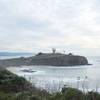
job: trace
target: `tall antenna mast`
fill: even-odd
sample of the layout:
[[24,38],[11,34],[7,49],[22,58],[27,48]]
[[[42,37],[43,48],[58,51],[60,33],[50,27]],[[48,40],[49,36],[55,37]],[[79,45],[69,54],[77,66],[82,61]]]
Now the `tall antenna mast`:
[[52,52],[55,53],[56,53],[56,49],[54,48],[52,48]]

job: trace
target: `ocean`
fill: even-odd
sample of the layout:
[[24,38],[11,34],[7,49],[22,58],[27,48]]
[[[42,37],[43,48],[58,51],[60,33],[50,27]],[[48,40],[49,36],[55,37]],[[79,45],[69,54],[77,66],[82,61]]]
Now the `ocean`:
[[[87,57],[89,62],[90,63],[93,65],[77,66],[63,66],[65,67],[61,66],[60,67],[48,66],[26,66],[16,67],[12,67],[6,68],[10,71],[20,76],[22,76],[24,77],[29,81],[35,86],[38,88],[42,89],[46,89],[47,91],[52,92],[60,91],[62,88],[63,87],[71,87],[80,89],[85,92],[86,91],[96,91],[100,92],[100,59],[99,55],[98,57],[90,56],[92,57]],[[22,70],[30,70],[34,72],[25,72]],[[15,55],[14,58],[16,57]],[[9,57],[12,58],[14,57]],[[7,58],[9,58],[8,56]]]

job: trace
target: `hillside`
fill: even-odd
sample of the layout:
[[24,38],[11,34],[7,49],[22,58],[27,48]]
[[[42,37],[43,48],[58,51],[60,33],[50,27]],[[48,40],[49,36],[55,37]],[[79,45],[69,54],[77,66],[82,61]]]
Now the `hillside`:
[[0,71],[0,100],[100,100],[100,94],[97,92],[93,92],[93,91],[85,93],[77,89],[66,87],[62,88],[62,90],[56,93],[49,93],[45,90],[41,90],[36,88],[29,83],[23,78],[21,77],[16,76],[18,75],[13,74],[6,70],[2,70],[4,71]]

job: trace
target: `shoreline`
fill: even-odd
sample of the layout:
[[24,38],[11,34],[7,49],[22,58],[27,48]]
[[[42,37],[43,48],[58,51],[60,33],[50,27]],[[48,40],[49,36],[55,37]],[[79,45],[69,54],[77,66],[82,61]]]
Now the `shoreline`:
[[[21,73],[17,74],[18,72],[15,73],[20,76],[22,76],[28,80],[28,81],[33,82],[33,85],[35,81],[35,83],[37,88],[45,89],[43,87],[46,87],[46,85],[50,86],[48,88],[54,87],[52,85],[56,84],[57,88],[59,87],[59,82],[61,86],[65,86],[63,85],[69,83],[67,84],[72,85],[76,87],[77,85],[77,80],[78,82],[77,77],[80,75],[77,76],[76,74],[74,78],[73,76],[72,79],[68,76],[70,75],[67,76],[60,76],[61,74],[60,72],[58,76],[58,73],[56,77],[54,74],[47,74],[49,75],[45,74],[48,73],[48,70],[53,70],[56,68],[54,67],[50,68],[49,66],[48,68],[46,73],[44,73],[46,71],[45,69],[44,72],[42,73],[41,74],[41,70],[38,69],[39,70],[35,71],[36,70],[34,67],[32,70],[36,72],[29,73],[25,72],[26,73],[23,72],[19,72]],[[73,68],[72,69],[73,70],[77,70],[75,71],[82,69],[80,70],[85,70],[83,68],[85,67],[79,67],[77,68],[73,67],[74,68],[71,67],[69,68]],[[80,85],[82,85],[85,77],[87,75],[84,75],[83,79],[81,75],[79,82],[80,80]],[[30,69],[32,68],[27,67],[29,68],[26,68],[26,66],[24,67],[20,67],[22,68],[17,67],[19,70],[20,71],[23,69]],[[90,81],[89,80],[89,76],[87,81],[86,79],[87,86],[88,85],[91,83],[92,82]],[[93,89],[91,87],[93,86],[91,85],[92,86],[88,89],[90,90],[96,89],[95,88],[95,87],[94,85]],[[72,70],[68,68],[66,66],[65,69],[61,69],[63,70],[67,69]],[[13,70],[15,68],[15,71],[17,71],[17,69],[14,67],[12,67]],[[91,67],[89,68],[90,67],[86,67],[84,68],[87,69],[87,68],[91,69]],[[59,70],[62,68],[58,67]],[[11,73],[13,71],[12,69]],[[89,83],[89,84],[87,83],[88,81]],[[96,84],[94,83],[92,83],[92,84]],[[35,67],[37,68],[37,66]],[[41,66],[40,68],[42,68]],[[45,68],[47,68],[46,66]],[[61,82],[62,80],[62,84]],[[63,75],[63,72],[62,74]],[[42,86],[41,85],[42,83]]]

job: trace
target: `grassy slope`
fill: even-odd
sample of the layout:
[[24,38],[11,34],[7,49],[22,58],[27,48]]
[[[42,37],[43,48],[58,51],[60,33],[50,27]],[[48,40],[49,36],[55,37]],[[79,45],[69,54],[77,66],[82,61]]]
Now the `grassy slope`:
[[[0,100],[31,100],[31,98],[33,98],[32,100],[35,100],[35,98],[43,98],[43,100],[44,100],[45,97],[49,95],[45,90],[42,91],[34,87],[27,81],[22,77],[18,77],[18,76],[6,70],[2,70],[1,72],[0,70]],[[44,97],[42,96],[45,95]]]
[[42,91],[34,87],[32,88],[30,83],[27,82],[24,78],[20,77],[16,76],[18,75],[13,74],[6,70],[2,70],[4,71],[0,71],[0,100],[100,100],[100,94],[96,92],[92,92],[84,93],[81,91],[76,89],[70,88],[63,88],[61,92],[50,94],[48,93],[44,90],[42,90]]

